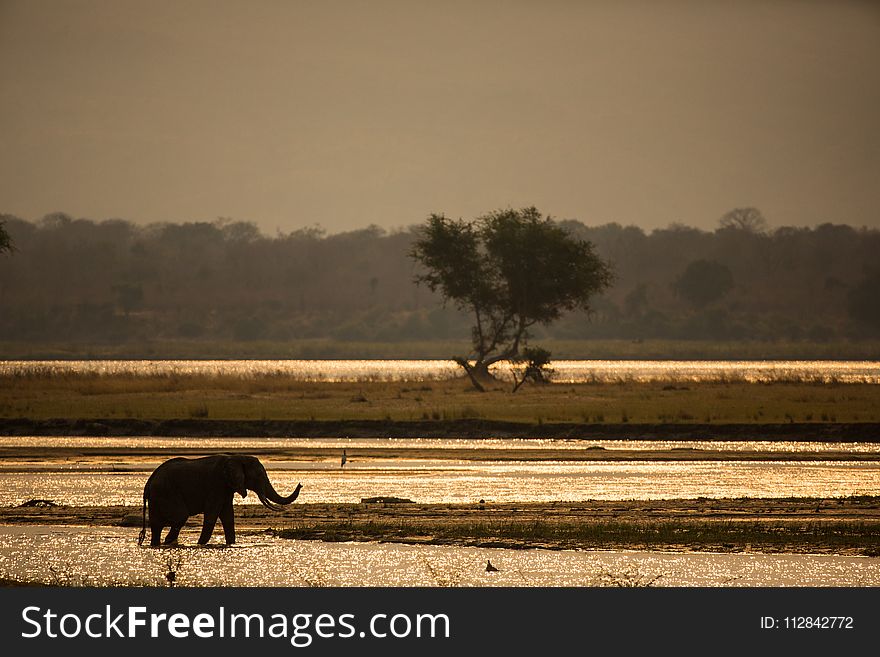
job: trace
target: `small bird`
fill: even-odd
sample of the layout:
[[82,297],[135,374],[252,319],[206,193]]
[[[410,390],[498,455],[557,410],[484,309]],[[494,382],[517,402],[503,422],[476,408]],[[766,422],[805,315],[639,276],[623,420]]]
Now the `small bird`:
[[343,453],[341,459],[341,466],[343,469],[347,461],[347,456],[346,451],[344,448]]
[[486,571],[487,572],[499,572],[499,569],[492,565],[490,560],[487,560]]

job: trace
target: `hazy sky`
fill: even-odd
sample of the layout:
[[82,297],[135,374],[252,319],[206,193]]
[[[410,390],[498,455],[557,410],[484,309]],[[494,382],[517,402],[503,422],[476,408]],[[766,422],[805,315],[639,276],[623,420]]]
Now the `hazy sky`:
[[120,217],[139,222],[209,220],[222,216],[255,221],[269,234],[318,223],[332,232],[376,224],[393,228],[421,222],[431,211],[467,218],[499,207],[533,205],[551,215],[597,224],[615,221],[651,229],[676,221],[711,229],[731,207],[757,206],[773,226],[830,222],[880,226],[880,3],[832,1],[457,1],[83,0],[0,0],[0,210],[34,220],[53,210],[96,219]]

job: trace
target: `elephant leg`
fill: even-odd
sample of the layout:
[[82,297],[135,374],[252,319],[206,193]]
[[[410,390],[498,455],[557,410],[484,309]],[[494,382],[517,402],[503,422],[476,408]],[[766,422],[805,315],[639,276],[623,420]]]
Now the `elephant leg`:
[[204,545],[209,542],[215,526],[219,513],[215,511],[206,510],[204,514],[204,518],[202,530],[197,544]]
[[160,545],[162,529],[170,524],[164,512],[165,507],[157,501],[151,499],[149,513],[149,522],[151,533],[151,537],[150,546],[155,547]]
[[156,547],[160,545],[160,541],[162,526],[163,525],[151,524],[151,539],[150,544],[152,547]]
[[219,517],[223,528],[226,544],[230,545],[235,543],[234,511],[231,500],[229,503],[225,504],[220,513]]
[[164,541],[164,545],[176,544],[181,528],[185,525],[188,518],[184,501],[176,498],[163,498],[155,504],[156,511],[155,517],[151,518],[152,536],[152,545],[158,545],[162,528],[170,525],[170,530]]
[[177,524],[171,526],[171,528],[164,542],[165,545],[169,545],[177,543],[179,533],[183,525],[175,525]]

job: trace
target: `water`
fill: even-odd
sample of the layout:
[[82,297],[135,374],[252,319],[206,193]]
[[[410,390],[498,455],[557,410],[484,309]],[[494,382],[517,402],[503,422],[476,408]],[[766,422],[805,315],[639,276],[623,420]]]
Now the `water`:
[[[71,374],[90,375],[164,376],[223,375],[247,378],[262,376],[285,376],[304,381],[423,381],[445,379],[461,375],[461,368],[450,360],[89,360],[81,361],[0,361],[0,376],[8,377],[26,375],[54,376]],[[554,381],[564,383],[634,381],[641,382],[661,381],[678,382],[737,381],[766,383],[778,381],[861,383],[880,384],[880,361],[678,361],[644,360],[559,360],[551,364],[556,373]],[[509,366],[500,365],[494,370],[500,378],[510,378]]]
[[[0,448],[22,449],[24,456],[0,460],[0,506],[14,506],[32,498],[53,500],[59,504],[93,506],[113,505],[140,506],[145,478],[161,462],[180,453],[182,448],[198,448],[219,452],[235,449],[260,451],[268,449],[297,450],[297,456],[266,456],[262,458],[277,489],[284,495],[302,481],[301,501],[317,503],[358,503],[364,497],[384,496],[403,497],[422,503],[524,502],[747,497],[843,497],[853,495],[880,495],[880,460],[858,460],[880,452],[877,443],[822,443],[787,441],[651,441],[526,439],[240,438],[95,437],[0,437]],[[648,452],[676,449],[721,451],[742,454],[741,460],[648,460]],[[808,453],[851,454],[852,460],[798,460],[798,455]],[[603,457],[611,456],[623,449],[635,457],[631,460],[585,460],[600,452]],[[79,450],[116,450],[112,455],[86,456],[75,453]],[[784,460],[757,460],[752,453],[773,452]],[[165,455],[138,455],[127,450],[161,450]],[[344,469],[339,466],[342,449],[347,449],[348,461]],[[492,453],[503,453],[504,460],[492,458]],[[35,456],[26,456],[28,448],[36,450]],[[639,450],[646,452],[646,459],[638,459]],[[252,495],[242,503],[257,503]]]
[[851,443],[784,441],[651,440],[579,439],[558,439],[530,438],[522,439],[500,438],[461,439],[453,438],[305,438],[287,437],[281,438],[175,437],[171,438],[152,436],[130,437],[59,436],[0,436],[0,447],[50,448],[161,449],[170,451],[192,448],[215,449],[219,452],[231,449],[307,449],[322,448],[339,450],[346,449],[410,449],[446,451],[475,449],[486,450],[527,450],[531,452],[564,450],[577,451],[599,447],[605,450],[648,451],[684,449],[735,452],[779,452],[783,453],[816,452],[873,453],[880,451],[880,443],[858,442]]
[[[353,456],[343,471],[337,458],[296,461],[264,461],[275,488],[286,495],[301,481],[304,487],[299,499],[303,503],[359,503],[363,497],[388,496],[407,498],[419,503],[473,503],[482,498],[489,502],[534,502],[598,500],[724,498],[751,497],[844,497],[852,495],[880,495],[880,462],[838,461],[493,461],[442,459],[370,459]],[[32,498],[49,499],[63,505],[88,506],[121,505],[141,507],[143,486],[150,471],[163,460],[154,458],[120,459],[62,460],[7,463],[0,472],[0,506],[14,506]],[[258,503],[253,494],[243,501],[236,497],[236,503]]]
[[[128,529],[30,526],[26,527],[0,527],[0,577],[74,586],[165,585],[169,564],[175,565],[178,586],[609,586],[623,583],[675,587],[714,586],[880,586],[880,558],[815,555],[797,555],[639,552],[635,551],[578,551],[510,550],[367,543],[329,543],[278,539],[263,535],[244,535],[235,547],[151,549],[137,547],[135,531]],[[194,547],[197,531],[184,530],[180,538]],[[497,573],[484,572],[487,559],[500,569]]]
[[[463,450],[489,446],[490,450],[561,450],[600,446],[606,449],[674,449],[676,442],[573,441],[492,439],[488,441],[408,439],[225,439],[34,437],[3,439],[0,445],[12,448],[24,446],[49,452],[46,458],[4,459],[0,475],[0,505],[11,506],[33,498],[47,498],[66,505],[126,505],[139,514],[144,481],[163,457],[128,455],[125,446],[168,450],[170,457],[179,446],[224,448],[297,447],[313,454],[300,460],[264,459],[275,487],[284,494],[303,481],[302,502],[359,502],[362,497],[395,496],[425,503],[555,501],[693,498],[880,495],[880,461],[613,461],[460,459]],[[92,527],[0,526],[0,577],[51,584],[103,586],[128,585],[164,585],[169,563],[176,564],[178,584],[188,586],[605,586],[627,584],[673,586],[880,586],[880,558],[842,556],[598,551],[509,550],[368,543],[328,543],[279,539],[263,534],[239,533],[239,544],[232,548],[196,548],[198,522],[184,529],[181,548],[157,550],[136,547],[137,528]],[[849,451],[855,456],[879,449],[872,444],[709,442],[705,449],[778,450],[795,458],[799,452]],[[427,455],[422,458],[363,457],[357,448],[417,448]],[[120,449],[116,455],[90,457],[52,452],[52,447]],[[294,522],[302,506],[294,505],[280,514],[284,522]],[[350,459],[343,471],[339,464],[340,447],[348,449]],[[485,573],[486,559],[501,570],[497,573]],[[253,494],[235,504],[256,504]]]

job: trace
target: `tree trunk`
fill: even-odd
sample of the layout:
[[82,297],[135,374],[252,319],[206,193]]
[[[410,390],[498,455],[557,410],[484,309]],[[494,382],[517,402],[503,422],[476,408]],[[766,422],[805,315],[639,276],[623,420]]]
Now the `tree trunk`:
[[495,379],[488,370],[488,365],[482,361],[477,361],[472,365],[466,358],[456,357],[453,360],[463,368],[468,376],[475,389],[481,392],[485,392],[484,382],[488,382]]

